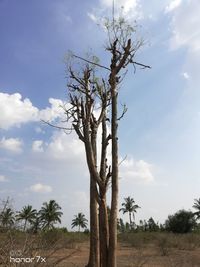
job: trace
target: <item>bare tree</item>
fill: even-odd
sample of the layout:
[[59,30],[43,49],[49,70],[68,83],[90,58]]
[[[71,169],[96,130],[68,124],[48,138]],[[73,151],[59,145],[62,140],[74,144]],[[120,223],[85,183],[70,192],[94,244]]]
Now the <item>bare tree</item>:
[[[84,144],[87,163],[90,176],[90,255],[87,267],[116,267],[117,225],[118,199],[118,136],[118,122],[124,115],[126,111],[125,106],[120,115],[118,111],[118,92],[120,84],[127,71],[129,65],[133,65],[135,72],[136,66],[143,68],[149,68],[149,66],[139,63],[135,61],[135,55],[138,50],[143,44],[142,40],[134,40],[135,29],[126,23],[124,19],[120,18],[120,20],[106,21],[105,25],[108,35],[108,43],[106,49],[110,54],[110,66],[104,66],[92,58],[83,58],[73,54],[73,60],[78,59],[82,61],[81,68],[77,69],[73,64],[68,64],[69,82],[68,80],[69,105],[63,107],[66,117],[65,122],[69,123],[70,127],[56,126],[67,131],[74,130],[79,138]],[[106,195],[109,183],[111,186],[111,206],[109,224],[108,221]],[[98,133],[99,128],[102,132],[100,153],[97,153]],[[96,68],[102,68],[107,74],[100,77],[96,75]],[[110,142],[111,144],[111,163],[108,163],[108,148]],[[97,211],[99,206],[99,217]],[[111,131],[107,131],[110,127]]]

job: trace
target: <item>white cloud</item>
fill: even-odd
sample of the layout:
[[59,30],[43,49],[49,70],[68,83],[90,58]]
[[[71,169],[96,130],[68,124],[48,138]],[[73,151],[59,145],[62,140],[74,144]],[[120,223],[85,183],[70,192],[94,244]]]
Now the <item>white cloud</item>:
[[83,143],[72,133],[71,134],[67,134],[62,131],[58,131],[60,132],[55,132],[52,137],[52,141],[48,144],[46,151],[47,155],[55,159],[61,160],[64,159],[71,159],[69,160],[80,159],[85,158],[85,155]]
[[49,98],[49,102],[51,105],[51,106],[39,111],[39,116],[38,114],[39,119],[46,121],[52,122],[53,121],[58,118],[60,118],[62,117],[64,112],[62,106],[64,106],[64,105],[63,101],[59,99]]
[[48,185],[40,184],[42,183],[38,183],[34,185],[33,184],[30,188],[30,191],[37,193],[48,193],[52,192],[52,187]]
[[37,152],[44,152],[43,143],[43,141],[41,140],[35,140],[32,145],[32,151]]
[[0,175],[0,182],[6,182],[7,180],[5,176],[4,175]]
[[191,77],[190,76],[187,72],[183,72],[181,75],[187,80]]
[[23,143],[20,139],[16,138],[11,138],[5,139],[7,138],[3,137],[0,142],[0,148],[7,150],[14,153],[21,153],[22,151],[22,147]]
[[120,177],[121,177],[123,181],[130,182],[135,182],[141,184],[148,184],[154,182],[154,177],[152,172],[153,166],[145,161],[143,160],[135,161],[131,156],[130,159],[125,159],[120,166]]
[[63,116],[63,109],[60,107],[64,105],[64,104],[62,100],[51,98],[49,99],[50,107],[46,107],[45,109],[40,110],[32,104],[30,100],[28,98],[22,99],[22,98],[21,94],[17,93],[14,94],[0,93],[0,128],[7,130],[8,129],[14,126],[20,127],[22,125],[21,124],[30,122],[43,120],[51,122]]
[[168,4],[165,10],[166,13],[171,12],[177,8],[178,7],[179,7],[182,1],[183,0],[172,0],[169,5]]
[[1,113],[0,120],[0,128],[7,129],[13,126],[20,126],[20,124],[28,122],[37,120],[38,109],[32,105],[31,101],[27,98],[23,100],[21,95],[18,93],[12,94],[0,93],[0,115]]
[[198,26],[199,24],[200,26],[200,3],[198,0],[195,0],[191,1],[184,1],[179,8],[174,11],[172,21],[172,32],[173,30],[171,41],[171,47],[172,49],[176,49],[184,46],[189,49],[190,52],[195,52],[200,51],[200,30]]

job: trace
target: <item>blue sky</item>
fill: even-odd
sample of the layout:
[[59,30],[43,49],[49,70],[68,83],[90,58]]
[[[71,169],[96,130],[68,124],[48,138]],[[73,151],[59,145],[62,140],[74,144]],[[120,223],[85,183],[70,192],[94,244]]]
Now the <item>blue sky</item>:
[[[73,215],[81,211],[88,217],[89,196],[88,191],[89,183],[83,147],[74,134],[68,135],[42,124],[39,119],[47,119],[53,121],[61,116],[62,110],[59,109],[59,104],[66,100],[66,78],[64,59],[68,49],[84,56],[89,50],[99,56],[102,62],[108,62],[109,57],[104,50],[106,39],[105,33],[97,24],[100,18],[111,15],[112,0],[84,1],[64,1],[14,0],[16,1],[0,0],[0,71],[1,75],[0,82],[0,198],[12,197],[17,210],[28,203],[39,209],[43,202],[54,198],[62,207],[64,212],[62,224],[70,227]],[[120,202],[130,194],[141,207],[135,219],[148,219],[151,215],[156,221],[164,222],[168,215],[182,208],[191,209],[195,198],[199,198],[200,176],[200,141],[200,108],[199,73],[200,39],[199,20],[200,3],[196,0],[167,0],[163,1],[125,0],[115,0],[115,11],[117,16],[122,5],[125,17],[132,23],[136,19],[141,27],[138,28],[138,36],[142,36],[146,43],[137,56],[138,61],[152,66],[151,70],[137,70],[136,74],[131,67],[120,91],[120,103],[126,103],[128,112],[120,124],[119,134],[120,142],[120,157],[128,156],[120,167]]]

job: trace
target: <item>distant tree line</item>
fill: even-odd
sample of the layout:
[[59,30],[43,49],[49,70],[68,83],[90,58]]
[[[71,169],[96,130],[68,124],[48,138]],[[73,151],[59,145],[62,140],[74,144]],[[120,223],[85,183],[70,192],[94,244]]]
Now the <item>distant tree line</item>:
[[62,214],[61,208],[55,200],[51,200],[48,202],[44,202],[40,210],[38,211],[31,206],[32,205],[27,205],[23,207],[21,211],[19,211],[15,212],[11,204],[9,199],[5,200],[7,201],[3,201],[3,206],[0,212],[0,226],[2,231],[5,231],[10,229],[15,228],[25,231],[29,231],[35,233],[42,229],[43,230],[48,230],[53,229],[55,224],[57,223],[61,223],[61,217],[63,213]]
[[[157,222],[151,217],[147,220],[140,220],[138,225],[135,222],[135,214],[140,207],[135,203],[134,199],[129,196],[123,201],[121,210],[118,211],[129,214],[129,222],[124,222],[122,218],[117,219],[117,225],[118,233],[139,232],[164,232],[162,231],[177,233],[186,233],[194,231],[200,231],[200,223],[198,223],[200,216],[200,199],[195,199],[193,207],[196,212],[189,211],[182,209],[171,215],[170,214],[163,225]],[[2,202],[2,206],[0,210],[0,231],[6,231],[12,229],[18,229],[25,232],[28,231],[34,233],[36,233],[41,230],[50,230],[54,229],[56,224],[61,222],[61,217],[63,214],[59,205],[55,200],[51,200],[48,202],[44,202],[39,212],[30,205],[24,206],[21,211],[15,212],[9,199],[6,200]],[[88,221],[83,213],[79,212],[74,218],[71,225],[72,228],[77,227],[79,233],[82,227],[87,234],[90,231],[87,229]],[[110,218],[110,209],[107,205],[108,221]]]
[[122,208],[118,211],[129,214],[129,222],[124,223],[123,218],[118,219],[118,233],[131,232],[136,232],[140,231],[144,232],[148,231],[149,232],[166,231],[176,233],[186,233],[194,231],[200,231],[200,223],[197,222],[200,218],[200,199],[195,199],[193,207],[196,211],[195,212],[189,211],[183,209],[178,211],[174,215],[169,215],[164,224],[159,224],[159,222],[155,222],[151,216],[148,220],[140,220],[138,225],[134,222],[135,218],[135,214],[140,206],[136,205],[134,199],[130,197],[126,197],[128,198],[124,198],[124,203],[122,203]]

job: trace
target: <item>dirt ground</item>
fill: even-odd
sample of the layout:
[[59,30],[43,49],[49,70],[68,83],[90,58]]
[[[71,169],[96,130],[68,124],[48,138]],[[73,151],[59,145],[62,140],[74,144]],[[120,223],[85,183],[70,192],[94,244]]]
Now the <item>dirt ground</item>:
[[[22,267],[26,266],[31,267],[83,267],[87,264],[89,252],[89,236],[83,233],[64,233],[61,231],[56,231],[34,235],[15,231],[12,233],[5,233],[0,235],[0,267]],[[117,259],[118,267],[200,267],[200,235],[195,233],[180,235],[168,233],[125,233],[120,235],[117,252]],[[34,258],[33,263],[11,263],[10,256],[17,253],[23,250],[21,255],[26,258]],[[39,254],[42,258],[46,258],[46,263],[35,262]]]
[[[119,244],[118,247],[117,257],[118,267],[200,267],[200,249],[185,250],[175,249],[170,249],[163,253],[162,249],[154,246],[150,246],[143,248],[137,249],[124,244]],[[89,249],[88,242],[83,244],[79,245],[75,248],[71,249],[63,249],[57,252],[56,258],[60,258],[69,256],[61,262],[56,266],[65,267],[83,267],[87,264]]]

